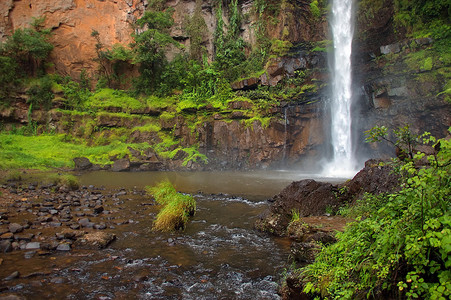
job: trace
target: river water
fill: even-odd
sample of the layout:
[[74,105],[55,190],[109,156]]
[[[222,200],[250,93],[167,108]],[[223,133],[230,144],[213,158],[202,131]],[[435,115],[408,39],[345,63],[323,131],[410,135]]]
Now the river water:
[[[255,231],[253,225],[256,219],[270,204],[266,200],[279,192],[292,181],[313,176],[287,172],[257,172],[154,172],[132,173],[93,172],[80,175],[82,185],[104,186],[105,190],[122,191],[119,202],[104,203],[105,210],[116,211],[116,218],[126,220],[125,224],[105,229],[116,234],[117,240],[104,250],[73,250],[69,252],[53,252],[42,255],[33,254],[27,257],[27,251],[17,251],[0,255],[4,259],[1,274],[6,275],[19,270],[21,277],[10,282],[2,282],[8,287],[8,291],[24,296],[28,299],[278,299],[278,285],[289,262],[289,239],[277,238]],[[152,185],[164,179],[169,179],[179,191],[194,194],[197,202],[196,212],[185,230],[172,233],[159,233],[151,230],[152,221],[159,210],[148,197],[141,192],[145,185]]]

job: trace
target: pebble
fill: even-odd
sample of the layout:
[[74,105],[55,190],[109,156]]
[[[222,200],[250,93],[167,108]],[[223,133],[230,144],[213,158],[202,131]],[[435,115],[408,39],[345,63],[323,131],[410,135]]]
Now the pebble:
[[9,281],[17,278],[21,275],[20,274],[18,271],[15,271],[5,278],[4,279],[5,281]]
[[10,232],[14,234],[14,233],[18,233],[23,231],[23,226],[17,223],[13,223],[9,224],[8,228]]
[[4,240],[0,241],[0,253],[4,253],[11,252],[13,249],[11,242],[8,240]]
[[70,245],[66,243],[62,243],[61,245],[60,243],[56,249],[58,251],[69,251],[71,250],[71,246]]
[[25,246],[25,249],[40,249],[40,243],[38,242],[29,242],[31,243],[27,243]]
[[58,284],[64,283],[65,279],[61,277],[54,277],[56,278],[52,278],[50,281],[51,283]]
[[77,222],[81,225],[79,226],[87,227],[87,226],[90,222],[91,221],[87,218],[82,218],[84,219],[81,219]]
[[36,251],[27,251],[26,253],[25,251],[24,257],[25,259],[29,259],[33,257],[36,253]]

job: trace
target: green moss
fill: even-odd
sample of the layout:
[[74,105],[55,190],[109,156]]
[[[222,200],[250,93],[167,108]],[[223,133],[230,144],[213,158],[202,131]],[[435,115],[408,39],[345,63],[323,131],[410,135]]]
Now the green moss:
[[310,11],[315,19],[319,19],[320,18],[322,14],[320,9],[319,7],[318,0],[312,0],[310,3]]
[[250,127],[253,129],[254,122],[259,122],[264,129],[268,127],[272,118],[270,117],[255,116],[251,118],[243,121],[243,122],[245,125],[245,127]]
[[155,123],[149,122],[142,126],[138,126],[133,128],[132,131],[138,130],[141,132],[159,132],[161,129],[160,125]]
[[271,54],[275,55],[276,57],[280,57],[286,55],[293,46],[293,44],[289,41],[283,41],[278,39],[275,39],[271,40],[271,49],[270,47]]
[[160,119],[166,121],[173,120],[171,119],[175,118],[175,113],[170,112],[166,111],[165,111],[160,115]]

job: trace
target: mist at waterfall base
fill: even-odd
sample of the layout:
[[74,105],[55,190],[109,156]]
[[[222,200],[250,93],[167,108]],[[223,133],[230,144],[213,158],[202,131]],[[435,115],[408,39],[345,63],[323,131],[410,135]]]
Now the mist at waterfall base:
[[323,166],[322,175],[326,177],[334,177],[351,178],[356,174],[359,168],[353,154],[352,133],[352,111],[351,111],[353,95],[352,86],[352,68],[351,59],[353,34],[354,30],[353,5],[353,0],[334,0],[333,2],[330,23],[334,47],[333,55],[330,56],[331,84],[330,113],[330,131],[332,154],[330,161],[325,162]]

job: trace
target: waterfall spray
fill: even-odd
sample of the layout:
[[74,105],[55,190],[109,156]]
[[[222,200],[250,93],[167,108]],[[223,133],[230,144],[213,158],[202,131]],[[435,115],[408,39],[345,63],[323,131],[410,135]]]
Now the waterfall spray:
[[353,176],[356,172],[352,153],[351,134],[351,108],[352,92],[351,87],[352,83],[351,64],[351,57],[353,33],[353,27],[352,8],[353,0],[333,0],[331,27],[332,29],[334,48],[334,56],[332,72],[332,90],[331,113],[331,134],[333,150],[333,158],[331,162],[326,165],[323,172],[325,176],[342,177],[348,177]]

